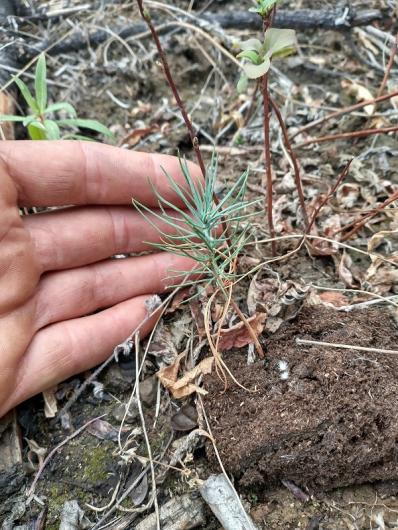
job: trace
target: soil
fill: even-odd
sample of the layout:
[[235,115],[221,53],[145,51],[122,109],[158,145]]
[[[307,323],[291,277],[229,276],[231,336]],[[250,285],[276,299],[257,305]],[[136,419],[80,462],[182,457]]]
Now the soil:
[[[309,306],[303,309],[295,322],[283,325],[276,334],[266,340],[266,360],[247,365],[241,353],[232,354],[226,361],[239,383],[254,393],[250,393],[231,382],[225,393],[221,393],[223,386],[216,376],[209,377],[206,384],[209,393],[205,401],[217,447],[226,469],[233,474],[242,486],[271,485],[287,479],[313,492],[349,485],[380,480],[398,479],[398,411],[396,405],[398,386],[398,356],[297,344],[296,338],[385,349],[396,349],[398,330],[389,313],[377,309],[347,313],[329,309]],[[287,363],[288,377],[282,378],[279,365],[281,361]],[[209,443],[209,457],[216,458]]]

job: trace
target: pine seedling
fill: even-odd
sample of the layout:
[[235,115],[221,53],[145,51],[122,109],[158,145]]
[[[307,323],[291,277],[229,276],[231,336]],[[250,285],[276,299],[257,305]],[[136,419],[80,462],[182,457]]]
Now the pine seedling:
[[[18,77],[13,78],[28,106],[30,112],[28,116],[5,115],[0,115],[0,122],[21,122],[23,126],[27,128],[29,136],[32,140],[43,140],[76,139],[91,140],[89,138],[77,133],[77,128],[82,128],[94,131],[109,137],[113,137],[112,132],[105,126],[96,120],[78,118],[76,111],[70,103],[64,102],[59,102],[48,105],[47,72],[45,55],[41,54],[37,61],[34,79],[34,96],[31,92],[26,84]],[[64,111],[69,117],[64,119],[53,116],[60,111]],[[65,128],[69,131],[62,135],[61,130]]]
[[[135,199],[132,203],[143,216],[161,235],[161,243],[150,243],[157,249],[193,259],[198,264],[195,273],[201,277],[188,283],[212,285],[226,294],[226,287],[238,278],[234,262],[249,238],[248,225],[242,227],[242,221],[255,214],[245,212],[248,207],[258,202],[257,200],[249,202],[244,200],[248,175],[248,170],[241,175],[222,199],[216,204],[213,199],[218,167],[217,158],[214,154],[207,170],[204,183],[192,177],[186,161],[180,158],[180,165],[186,186],[179,185],[172,176],[163,170],[170,186],[184,207],[177,206],[164,197],[152,186],[154,194],[158,202],[159,213],[150,209]],[[162,231],[156,221],[166,223],[171,229],[171,235]],[[193,271],[179,271],[174,277],[187,275]]]

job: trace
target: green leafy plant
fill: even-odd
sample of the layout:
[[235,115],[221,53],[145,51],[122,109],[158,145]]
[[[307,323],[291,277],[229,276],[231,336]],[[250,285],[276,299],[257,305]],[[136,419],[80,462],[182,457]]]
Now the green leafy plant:
[[258,79],[267,73],[270,67],[272,59],[285,57],[294,52],[296,39],[295,31],[290,29],[281,29],[269,28],[265,33],[263,43],[259,39],[253,38],[249,39],[240,43],[240,47],[242,50],[237,57],[246,60],[242,66],[244,73],[241,77],[238,83],[238,91],[242,91],[246,90],[249,79]]
[[255,0],[256,6],[248,9],[250,12],[254,12],[259,14],[259,15],[263,17],[268,15],[275,6],[278,0]]
[[268,78],[272,59],[285,57],[294,51],[296,42],[296,35],[294,30],[288,29],[277,29],[271,27],[276,9],[277,0],[256,0],[256,7],[250,9],[261,16],[263,29],[263,41],[253,37],[240,43],[241,51],[237,57],[243,59],[242,68],[243,72],[240,77],[237,86],[238,92],[243,92],[248,88],[249,80],[256,80],[256,87],[252,96],[254,101],[259,88],[261,91],[263,102],[264,157],[265,161],[266,187],[266,212],[270,234],[272,239],[272,254],[276,256],[275,230],[273,220],[273,189],[271,163],[270,126],[270,111],[273,110],[281,127],[285,145],[294,171],[294,176],[302,212],[304,227],[308,228],[308,219],[300,174],[300,168],[290,142],[288,133],[281,113],[274,99],[270,97]]
[[[29,136],[32,140],[82,139],[90,139],[74,131],[78,128],[82,128],[94,131],[109,137],[113,137],[112,132],[105,126],[96,120],[78,118],[76,111],[72,105],[66,102],[59,102],[48,105],[48,99],[46,65],[45,55],[41,54],[37,61],[34,82],[34,96],[31,92],[26,84],[18,77],[13,78],[29,108],[30,112],[29,116],[4,115],[0,115],[0,122],[20,122],[27,128]],[[63,111],[70,117],[66,118],[54,118],[55,112]],[[64,134],[61,134],[61,129],[66,128],[70,130]]]
[[[160,213],[152,210],[133,198],[133,204],[144,217],[161,235],[162,239],[160,243],[151,243],[154,247],[177,255],[189,257],[198,264],[196,271],[202,278],[192,281],[196,283],[213,284],[225,293],[225,287],[237,279],[234,262],[248,239],[248,224],[243,228],[242,221],[256,213],[245,213],[248,207],[258,202],[257,200],[249,202],[244,200],[248,175],[248,171],[244,172],[217,205],[213,198],[218,169],[217,158],[214,154],[207,169],[204,184],[199,180],[193,178],[185,161],[180,158],[180,164],[186,186],[181,186],[164,170],[171,188],[184,206],[182,209],[166,199],[152,186],[153,192],[157,199]],[[164,233],[155,222],[157,220],[165,223],[172,228],[172,235]],[[178,276],[185,275],[191,271],[178,272]]]

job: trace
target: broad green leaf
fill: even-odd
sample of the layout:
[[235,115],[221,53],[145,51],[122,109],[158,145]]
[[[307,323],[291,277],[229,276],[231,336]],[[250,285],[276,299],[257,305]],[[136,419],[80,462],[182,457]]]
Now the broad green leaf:
[[244,64],[243,69],[248,79],[257,79],[261,77],[267,73],[270,67],[270,60],[268,56],[266,56],[261,64],[257,65],[251,64]]
[[44,120],[44,125],[46,133],[46,138],[49,140],[56,140],[60,139],[60,131],[58,126],[56,122],[52,120]]
[[275,58],[283,58],[295,53],[296,50],[295,47],[288,47],[284,48],[277,53],[273,53],[272,57]]
[[23,126],[27,127],[28,125],[34,121],[37,121],[37,116],[30,115],[26,117],[25,117],[23,121]]
[[242,93],[246,91],[248,87],[248,80],[247,76],[243,75],[241,75],[237,85],[237,89],[238,93]]
[[18,87],[22,95],[30,109],[36,114],[40,113],[39,112],[38,104],[37,103],[26,84],[20,79],[18,77],[14,77],[14,81]]
[[46,68],[46,61],[44,53],[40,54],[40,55],[36,65],[35,78],[35,94],[38,107],[41,114],[45,113],[47,102],[47,91]]
[[261,58],[257,52],[252,50],[247,50],[243,51],[237,55],[237,58],[243,58],[248,60],[252,63],[255,64],[259,64],[257,63],[261,62]]
[[56,112],[62,110],[66,111],[68,114],[72,116],[72,118],[76,118],[78,116],[77,115],[76,111],[72,105],[66,102],[58,102],[60,103],[56,103],[49,106],[45,109],[45,113],[46,115],[50,113]]
[[46,131],[42,123],[38,121],[34,121],[28,125],[28,129],[29,135],[32,140],[44,140],[47,138],[46,133]]
[[259,52],[262,50],[262,45],[261,41],[255,38],[251,38],[251,39],[246,40],[239,43],[239,45],[242,51],[254,51],[252,50]]
[[0,122],[23,122],[25,118],[20,116],[10,115],[0,115]]
[[284,29],[270,28],[265,32],[264,46],[265,50],[272,56],[279,53],[287,48],[291,48],[295,46],[296,40],[296,35],[294,30],[288,29]]
[[73,118],[69,119],[56,120],[59,125],[65,125],[79,127],[84,128],[95,131],[104,135],[108,137],[114,137],[113,133],[105,126],[96,120],[86,119],[76,119]]

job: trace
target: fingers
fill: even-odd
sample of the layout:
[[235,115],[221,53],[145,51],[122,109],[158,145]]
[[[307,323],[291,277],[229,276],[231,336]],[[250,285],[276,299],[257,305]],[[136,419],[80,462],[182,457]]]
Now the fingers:
[[[145,302],[149,296],[142,296],[121,303],[111,308],[96,314],[51,325],[36,334],[23,359],[16,374],[16,387],[7,401],[0,408],[0,415],[17,404],[47,388],[76,374],[93,367],[104,361],[112,352],[115,346],[127,338],[147,317]],[[156,320],[155,316],[145,323],[140,331],[140,336],[146,336]]]
[[[8,141],[0,142],[0,159],[3,163],[3,171],[7,171],[14,181],[18,191],[20,205],[31,206],[98,204],[110,205],[115,204],[130,204],[132,196],[150,206],[155,206],[157,202],[147,178],[150,178],[158,191],[168,199],[174,201],[176,198],[163,172],[162,167],[178,182],[183,184],[184,178],[177,158],[170,156],[136,152],[106,145],[89,142],[67,141]],[[200,178],[200,170],[196,165],[189,163],[190,171],[193,177]]]
[[42,278],[36,295],[32,301],[36,312],[35,327],[39,329],[51,323],[78,317],[140,295],[164,292],[171,283],[175,284],[175,279],[171,280],[167,278],[177,270],[182,271],[190,271],[195,264],[192,260],[164,253],[150,255],[120,260],[111,260],[76,269],[47,274]]
[[[41,272],[78,267],[103,260],[116,254],[135,252],[141,252],[150,248],[146,242],[159,242],[161,236],[157,230],[132,207],[83,207],[71,208],[23,217],[24,224],[30,233],[41,268]],[[167,223],[158,222],[152,215],[151,220],[163,231],[172,233],[172,230]]]

